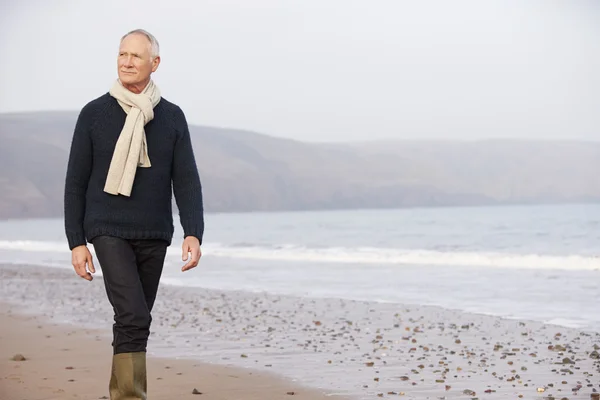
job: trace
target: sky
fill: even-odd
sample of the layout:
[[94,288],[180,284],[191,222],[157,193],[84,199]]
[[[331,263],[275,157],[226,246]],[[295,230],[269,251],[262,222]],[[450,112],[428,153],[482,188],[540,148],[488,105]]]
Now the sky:
[[107,92],[116,78],[116,59],[120,36],[134,28],[143,28],[155,34],[161,46],[161,65],[153,77],[164,97],[183,108],[189,123],[256,131],[265,134],[310,142],[386,139],[455,139],[466,140],[495,138],[600,140],[600,1],[590,0],[417,0],[212,0],[178,1],[0,0],[0,112],[51,110],[80,110],[86,103]]

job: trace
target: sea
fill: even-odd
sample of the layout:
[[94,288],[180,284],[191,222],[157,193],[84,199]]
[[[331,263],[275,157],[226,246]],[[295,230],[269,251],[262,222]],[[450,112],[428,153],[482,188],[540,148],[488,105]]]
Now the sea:
[[[163,284],[227,290],[246,291],[321,298],[337,298],[418,305],[433,305],[453,310],[540,322],[590,331],[600,332],[600,204],[571,204],[567,205],[531,205],[322,211],[228,213],[206,213],[203,254],[199,267],[183,274],[180,269],[183,264],[181,250],[182,232],[175,214],[175,237],[168,253],[162,279]],[[40,265],[49,268],[71,269],[70,254],[64,235],[63,219],[0,220],[0,263]]]

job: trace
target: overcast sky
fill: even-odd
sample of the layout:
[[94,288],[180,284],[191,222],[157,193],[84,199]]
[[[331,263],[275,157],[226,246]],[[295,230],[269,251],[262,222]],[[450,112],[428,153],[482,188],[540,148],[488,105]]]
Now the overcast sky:
[[496,137],[600,139],[600,1],[508,0],[435,1],[415,0],[280,0],[114,1],[0,0],[0,112],[31,110],[79,110],[84,104],[108,91],[116,76],[116,57],[120,36],[133,28],[145,28],[157,36],[161,46],[162,64],[153,76],[164,97],[180,105],[191,123],[244,129],[307,141],[337,141],[382,138],[435,138],[466,139]]

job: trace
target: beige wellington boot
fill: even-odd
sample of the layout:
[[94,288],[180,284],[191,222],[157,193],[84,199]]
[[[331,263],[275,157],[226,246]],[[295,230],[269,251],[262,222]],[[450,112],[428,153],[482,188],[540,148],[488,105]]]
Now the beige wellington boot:
[[113,355],[111,379],[109,384],[110,400],[147,400],[146,352],[137,352],[135,353],[124,353]]

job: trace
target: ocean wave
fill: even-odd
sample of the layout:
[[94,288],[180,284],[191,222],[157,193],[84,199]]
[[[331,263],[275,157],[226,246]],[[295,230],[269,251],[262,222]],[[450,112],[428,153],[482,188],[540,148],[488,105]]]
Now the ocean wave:
[[531,254],[516,254],[486,251],[476,252],[444,251],[421,249],[402,249],[367,247],[359,247],[355,248],[341,247],[315,248],[294,245],[262,246],[231,246],[214,244],[204,253],[214,256],[249,259],[291,261],[332,262],[337,263],[378,264],[439,265],[515,268],[528,268],[572,270],[600,270],[600,258],[578,255],[566,255],[562,256]]
[[[458,251],[443,251],[423,249],[405,249],[366,247],[327,247],[319,248],[292,244],[262,245],[247,243],[240,244],[204,243],[203,248],[203,256],[242,259],[284,261],[294,262],[372,264],[444,266],[462,266],[507,268],[578,270],[600,270],[600,258],[580,255],[562,255],[520,254],[485,251],[474,252]],[[66,242],[36,241],[20,241],[0,240],[0,250],[24,250],[30,252],[63,253],[69,252]],[[180,249],[176,246],[169,248],[169,257],[181,257]]]

